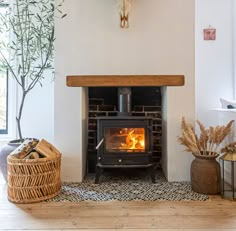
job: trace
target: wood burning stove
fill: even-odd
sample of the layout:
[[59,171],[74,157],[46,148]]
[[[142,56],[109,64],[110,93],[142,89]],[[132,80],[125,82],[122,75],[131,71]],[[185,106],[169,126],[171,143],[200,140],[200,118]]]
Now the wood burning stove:
[[97,146],[98,153],[97,157],[96,176],[95,183],[99,183],[99,178],[104,168],[149,168],[151,176],[153,182],[155,181],[154,172],[154,166],[152,160],[152,119],[145,117],[120,116],[116,117],[98,117],[97,120],[98,125],[97,134],[97,139],[99,142]]
[[97,157],[96,174],[95,183],[99,183],[99,178],[104,168],[148,168],[151,176],[152,182],[155,182],[154,169],[154,165],[152,159],[152,118],[148,117],[137,117],[131,116],[130,110],[131,98],[131,93],[130,88],[118,88],[119,110],[118,116],[97,117],[97,140],[98,144],[96,148],[97,150]]

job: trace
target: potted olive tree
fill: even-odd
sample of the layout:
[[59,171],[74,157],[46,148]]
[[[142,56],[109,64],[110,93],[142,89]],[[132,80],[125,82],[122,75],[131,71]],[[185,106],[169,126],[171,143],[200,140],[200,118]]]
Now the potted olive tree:
[[200,132],[199,136],[196,131],[192,124],[187,122],[183,116],[181,126],[181,134],[178,138],[179,143],[185,146],[188,152],[192,153],[195,158],[192,162],[190,171],[191,179],[191,184],[193,191],[200,193],[207,194],[216,194],[220,192],[220,165],[216,159],[219,155],[221,153],[220,146],[227,136],[231,134],[232,128],[233,120],[224,126],[219,126],[206,128],[201,122],[197,120],[197,123],[199,127]]
[[[25,100],[29,94],[38,84],[42,85],[45,74],[48,70],[53,72],[54,47],[55,35],[55,31],[54,18],[57,17],[64,18],[66,15],[62,13],[60,9],[64,0],[61,0],[60,4],[55,5],[55,0],[13,0],[9,8],[10,10],[5,14],[0,16],[0,32],[10,33],[9,40],[1,41],[0,44],[0,68],[3,69],[8,70],[9,76],[15,79],[20,93],[19,107],[17,112],[16,121],[19,140],[22,142],[24,138],[21,125],[21,121]],[[2,50],[3,48],[8,51],[9,57]],[[1,163],[3,158],[6,159],[6,157],[1,157]]]

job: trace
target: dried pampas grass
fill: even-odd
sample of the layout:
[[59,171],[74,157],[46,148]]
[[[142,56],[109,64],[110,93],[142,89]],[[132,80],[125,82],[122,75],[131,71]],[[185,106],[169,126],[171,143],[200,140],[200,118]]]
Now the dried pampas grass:
[[227,136],[231,134],[232,130],[232,125],[234,122],[234,120],[232,120],[225,126],[219,126],[206,128],[200,121],[196,121],[199,127],[200,131],[200,135],[198,136],[195,132],[195,130],[192,124],[188,123],[185,118],[186,117],[182,117],[181,129],[182,133],[178,138],[178,142],[186,147],[185,151],[191,152],[197,155],[217,155],[219,146]]
[[236,142],[231,142],[233,143],[230,143],[223,148],[221,150],[222,153],[236,153]]

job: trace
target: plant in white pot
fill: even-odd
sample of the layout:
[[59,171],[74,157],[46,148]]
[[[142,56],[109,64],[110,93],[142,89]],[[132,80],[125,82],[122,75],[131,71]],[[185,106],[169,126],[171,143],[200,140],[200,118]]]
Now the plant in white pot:
[[220,146],[227,136],[231,134],[232,128],[233,120],[226,125],[212,127],[206,128],[201,122],[197,120],[197,123],[199,127],[200,133],[198,136],[193,125],[187,122],[183,116],[181,126],[181,134],[178,138],[178,142],[186,147],[186,151],[192,153],[195,158],[192,162],[190,171],[191,177],[191,185],[193,190],[200,193],[207,194],[215,194],[219,193],[220,189],[220,166],[216,159],[219,155],[220,151]]
[[[4,15],[0,15],[0,32],[9,32],[10,36],[9,40],[0,42],[0,69],[5,70],[7,69],[10,77],[14,78],[17,84],[20,94],[19,107],[17,113],[16,120],[18,135],[21,142],[24,138],[22,131],[21,122],[25,101],[29,94],[38,84],[42,85],[42,82],[45,77],[45,73],[49,70],[53,73],[54,44],[55,38],[55,33],[54,16],[64,18],[66,15],[61,12],[60,8],[62,5],[63,0],[57,5],[55,5],[55,0],[12,0],[10,6],[10,11]],[[9,57],[2,50],[3,48],[8,51]]]

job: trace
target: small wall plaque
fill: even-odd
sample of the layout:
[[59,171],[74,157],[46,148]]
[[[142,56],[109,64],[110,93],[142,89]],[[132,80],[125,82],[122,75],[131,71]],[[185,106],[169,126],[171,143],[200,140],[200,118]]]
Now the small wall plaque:
[[214,28],[208,28],[203,30],[204,34],[204,40],[216,40],[216,29]]

